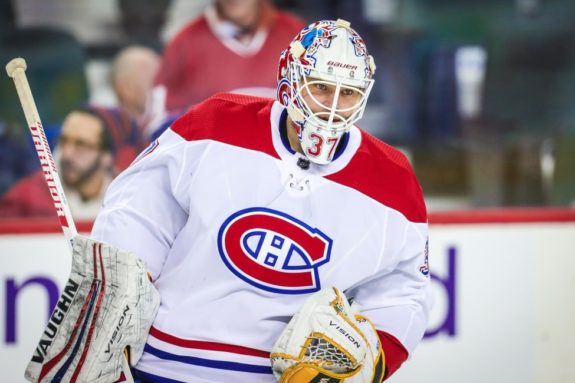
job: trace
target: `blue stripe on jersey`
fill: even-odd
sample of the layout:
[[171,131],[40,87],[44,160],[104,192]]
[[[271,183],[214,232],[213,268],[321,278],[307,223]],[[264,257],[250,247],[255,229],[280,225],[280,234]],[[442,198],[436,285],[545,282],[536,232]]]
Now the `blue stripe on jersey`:
[[224,361],[220,361],[201,358],[189,356],[185,356],[173,354],[157,349],[147,344],[145,345],[144,351],[161,359],[166,360],[170,360],[188,364],[211,368],[245,372],[263,374],[272,374],[272,370],[270,366],[253,365],[241,363]]
[[134,370],[133,373],[135,379],[135,383],[181,383],[183,382],[151,374],[137,370]]

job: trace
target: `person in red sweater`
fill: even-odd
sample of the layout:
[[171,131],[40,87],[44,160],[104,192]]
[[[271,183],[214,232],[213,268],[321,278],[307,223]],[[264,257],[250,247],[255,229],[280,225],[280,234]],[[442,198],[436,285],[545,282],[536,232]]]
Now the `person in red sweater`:
[[219,92],[232,92],[271,97],[275,98],[277,61],[277,57],[304,25],[303,21],[292,15],[275,8],[270,0],[216,0],[206,8],[203,14],[186,25],[168,44],[165,48],[152,95],[150,107],[152,119],[147,130],[152,137],[158,136],[157,130],[167,117],[183,113],[190,107]]
[[[112,109],[90,106],[72,110],[65,118],[54,154],[59,174],[73,217],[80,220],[92,220],[99,211],[105,190],[118,172],[126,168],[135,157],[140,148],[141,139],[136,124],[128,116],[116,109]],[[40,170],[20,180],[0,198],[0,217],[4,218],[56,216],[56,211],[42,171]]]

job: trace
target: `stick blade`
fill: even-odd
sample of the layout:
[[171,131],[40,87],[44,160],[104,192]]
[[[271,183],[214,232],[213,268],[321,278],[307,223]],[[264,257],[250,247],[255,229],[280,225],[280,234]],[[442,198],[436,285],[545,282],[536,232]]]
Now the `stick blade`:
[[27,65],[25,60],[23,58],[19,57],[11,60],[6,66],[6,70],[9,77],[13,78],[15,73],[17,69],[22,69],[24,72],[27,68]]

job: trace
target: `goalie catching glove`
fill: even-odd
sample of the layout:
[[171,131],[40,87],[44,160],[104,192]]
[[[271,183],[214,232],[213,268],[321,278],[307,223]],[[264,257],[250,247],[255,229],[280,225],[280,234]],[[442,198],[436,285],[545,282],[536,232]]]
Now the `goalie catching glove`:
[[313,382],[332,383],[380,383],[383,379],[385,367],[383,352],[379,338],[373,324],[366,318],[354,312],[343,293],[335,288],[326,288],[309,297],[300,309],[289,322],[272,349],[271,361],[274,374],[280,383],[309,383]]
[[[149,279],[144,263],[129,252],[118,249],[110,245],[81,236],[75,236],[73,242],[72,268],[70,276],[48,323],[25,373],[26,378],[33,382],[75,382],[108,383],[117,381],[122,371],[131,378],[130,372],[122,368],[127,357],[133,366],[141,356],[149,330],[159,307],[159,295]],[[126,348],[130,351],[125,355]]]

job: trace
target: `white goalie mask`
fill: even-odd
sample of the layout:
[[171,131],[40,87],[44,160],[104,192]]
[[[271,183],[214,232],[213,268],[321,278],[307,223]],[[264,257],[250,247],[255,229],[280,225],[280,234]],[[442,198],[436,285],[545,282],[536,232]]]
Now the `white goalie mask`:
[[340,19],[336,21],[318,21],[304,28],[281,54],[278,75],[277,99],[287,108],[288,114],[297,129],[303,152],[310,161],[319,164],[331,163],[340,140],[362,116],[373,84],[375,65],[372,57],[368,53],[364,41],[350,26],[348,22]]

